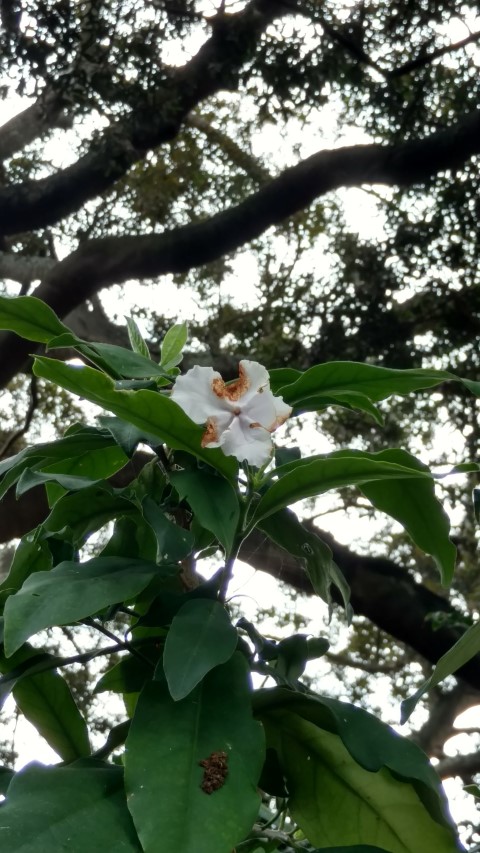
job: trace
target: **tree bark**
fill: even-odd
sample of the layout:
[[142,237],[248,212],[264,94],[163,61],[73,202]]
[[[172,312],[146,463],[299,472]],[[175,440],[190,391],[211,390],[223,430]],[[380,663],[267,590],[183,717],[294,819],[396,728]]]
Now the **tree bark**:
[[[403,186],[424,183],[443,170],[458,168],[480,150],[480,109],[467,116],[454,127],[432,134],[424,139],[411,141],[398,145],[364,145],[321,151],[287,170],[241,202],[201,223],[192,224],[163,233],[140,236],[107,237],[88,241],[52,269],[33,293],[45,301],[62,318],[103,288],[137,278],[153,278],[164,274],[184,272],[208,263],[234,251],[262,235],[267,229],[308,206],[317,198],[334,189],[380,183],[392,186]],[[0,388],[4,386],[24,365],[28,355],[33,349],[32,344],[3,332],[0,336]],[[63,198],[66,191],[59,189]]]

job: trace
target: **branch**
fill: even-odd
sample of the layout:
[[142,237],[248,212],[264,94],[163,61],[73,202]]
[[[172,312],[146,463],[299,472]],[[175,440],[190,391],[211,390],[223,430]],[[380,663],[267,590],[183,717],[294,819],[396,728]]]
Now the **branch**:
[[355,668],[371,674],[381,674],[392,675],[402,670],[408,662],[405,658],[404,660],[399,659],[389,664],[385,664],[368,661],[356,660],[349,655],[344,653],[337,653],[327,652],[325,658],[334,664],[339,665],[344,668],[349,667]]
[[252,154],[246,151],[228,134],[212,125],[211,122],[200,115],[193,115],[188,117],[186,124],[204,133],[208,140],[218,147],[228,156],[232,163],[240,168],[260,186],[266,184],[273,177],[262,163],[260,159]]
[[35,140],[43,136],[54,128],[67,129],[71,127],[72,121],[64,111],[64,100],[60,93],[52,91],[45,91],[34,103],[12,118],[0,127],[0,161],[10,158]]
[[87,153],[73,164],[46,178],[0,189],[0,233],[5,235],[45,227],[76,211],[89,200],[108,190],[134,163],[143,158],[146,152],[175,137],[189,112],[201,101],[213,95],[221,89],[236,89],[238,72],[253,51],[260,36],[270,22],[288,11],[273,0],[252,0],[242,11],[235,14],[223,14],[210,20],[213,32],[194,57],[182,67],[165,73],[163,80],[151,90],[129,115],[111,124],[105,131],[94,138]]
[[0,279],[8,279],[17,282],[23,285],[29,285],[34,281],[42,280],[53,268],[57,262],[52,258],[16,254],[12,252],[0,252]]
[[436,59],[447,54],[452,53],[470,44],[480,40],[480,31],[476,31],[464,39],[452,44],[446,45],[430,52],[422,54],[398,67],[386,73],[390,79],[405,75],[432,62]]
[[470,782],[472,777],[480,772],[480,751],[469,754],[459,755],[446,758],[440,761],[435,765],[435,769],[442,779],[445,779],[454,776],[460,776],[464,782]]
[[30,382],[30,398],[29,403],[25,417],[24,424],[18,429],[9,434],[3,443],[0,447],[0,460],[4,457],[9,449],[15,441],[27,432],[31,424],[33,417],[38,405],[37,381],[37,377],[32,375]]
[[[426,182],[443,170],[460,168],[475,154],[480,153],[480,110],[475,110],[449,129],[436,132],[422,139],[391,145],[374,144],[353,146],[321,151],[285,171],[238,204],[213,216],[204,222],[192,224],[159,234],[99,238],[86,242],[54,268],[34,293],[51,306],[62,318],[102,288],[136,278],[145,279],[169,273],[181,273],[208,263],[234,251],[262,235],[266,230],[307,207],[316,199],[337,188],[377,184],[392,186],[408,186]],[[4,386],[26,362],[28,354],[34,349],[32,345],[3,333],[0,337],[0,387]]]
[[465,682],[460,681],[449,692],[444,692],[442,688],[436,687],[429,695],[429,712],[427,720],[418,731],[411,732],[410,739],[416,743],[425,753],[432,757],[444,758],[444,748],[446,740],[456,734],[454,726],[455,719],[464,711],[479,704],[480,697],[477,691],[472,689]]

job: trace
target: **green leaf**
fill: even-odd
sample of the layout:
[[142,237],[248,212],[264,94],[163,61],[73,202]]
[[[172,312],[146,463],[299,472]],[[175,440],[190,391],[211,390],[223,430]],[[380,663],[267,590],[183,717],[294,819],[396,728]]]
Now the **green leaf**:
[[152,435],[117,417],[105,416],[99,416],[98,420],[111,434],[116,443],[122,448],[127,457],[131,458],[139,443],[143,442],[149,444],[153,447],[159,445],[159,437]]
[[476,396],[480,396],[480,381],[474,381],[470,380],[462,379],[462,383]]
[[156,376],[165,377],[165,369],[147,357],[115,345],[89,342],[87,348],[76,345],[78,349],[93,361],[97,363],[96,354],[100,357],[100,366],[105,367],[116,376],[128,379],[148,379]]
[[58,474],[54,472],[45,472],[26,469],[19,478],[16,490],[16,495],[17,499],[31,489],[39,485],[49,483],[56,483],[66,490],[75,491],[82,490],[95,484],[95,482],[100,482],[102,478],[96,481],[86,477],[66,475],[62,473]]
[[62,663],[62,658],[39,651],[28,644],[24,644],[17,652],[8,659],[1,652],[0,663],[1,663],[0,670],[3,674],[0,679],[0,708],[2,708],[6,700],[10,695],[14,688],[22,679],[31,677],[47,669],[54,669],[56,665]]
[[3,477],[0,486],[0,499],[19,478],[26,469],[48,468],[54,465],[59,467],[52,469],[62,473],[79,473],[89,477],[97,471],[97,478],[109,476],[125,464],[126,459],[115,445],[112,435],[94,429],[81,431],[52,443],[38,444],[24,450],[0,463],[0,473]]
[[302,634],[297,634],[284,639],[277,645],[277,660],[275,668],[276,672],[286,680],[290,684],[295,687],[298,680],[304,672],[308,658],[308,645],[307,636]]
[[480,488],[474,488],[472,498],[473,496],[473,501],[474,513],[477,523],[480,523]]
[[90,754],[90,749],[87,726],[74,700],[69,687],[63,677],[53,669],[21,680],[13,689],[13,696],[19,709],[64,762],[70,762]]
[[135,320],[130,317],[126,318],[127,327],[130,343],[132,350],[148,359],[151,358],[148,346],[145,341]]
[[275,466],[278,467],[301,458],[301,452],[299,447],[293,446],[291,447],[275,446],[274,450]]
[[[235,654],[227,663],[212,670],[198,687],[185,699],[175,703],[169,694],[166,683],[148,683],[139,698],[128,738],[125,759],[125,779],[129,806],[145,853],[158,853],[160,838],[163,850],[181,853],[228,853],[250,830],[257,816],[260,799],[256,788],[264,758],[263,730],[252,718],[247,663],[241,654]],[[207,778],[207,768],[200,766],[200,761],[207,762],[217,753],[225,753],[227,775],[210,794],[201,788]]]
[[52,463],[50,459],[48,466],[44,463],[36,469],[46,473],[53,473],[87,478],[93,481],[109,478],[126,465],[129,458],[119,446],[113,444],[110,446],[106,446],[76,455],[72,458],[65,458]]
[[138,512],[127,517],[123,516],[116,518],[112,535],[98,556],[109,557],[114,557],[119,554],[125,557],[137,558],[155,563],[157,554],[157,543],[152,529]]
[[9,572],[7,576],[0,585],[0,591],[2,599],[5,593],[11,594],[19,589],[27,578],[32,574],[39,571],[47,571],[51,568],[52,562],[52,555],[46,543],[41,541],[41,529],[37,528],[36,530],[24,535],[19,544],[15,552]]
[[177,365],[182,361],[182,352],[188,338],[188,328],[186,323],[183,323],[175,325],[168,330],[161,345],[161,365],[164,371],[168,371]]
[[[449,853],[461,849],[448,813],[440,782],[424,754],[412,743],[402,738],[371,715],[350,705],[323,697],[307,697],[279,688],[268,691],[259,691],[254,709],[266,728],[267,745],[277,750],[290,794],[289,810],[312,844],[339,846],[362,844],[380,845],[391,853]],[[342,802],[342,821],[338,819],[338,802]]]
[[0,766],[0,794],[5,795],[9,785],[12,779],[15,774],[14,770],[11,769],[5,766]]
[[27,643],[7,660],[0,652],[0,671],[4,674],[0,680],[0,708],[12,690],[15,701],[20,710],[64,761],[71,761],[90,754],[90,748],[86,724],[77,707],[67,684],[55,669],[55,663],[62,664],[62,659],[40,652]]
[[172,698],[176,701],[186,698],[210,670],[230,659],[236,649],[238,637],[225,609],[219,602],[205,599],[194,599],[185,603],[174,617],[165,644],[163,659],[163,668]]
[[297,370],[293,368],[276,368],[269,371],[270,381],[270,386],[273,393],[277,394],[282,387],[295,383],[303,375],[302,371]]
[[[454,573],[456,558],[456,547],[449,538],[450,526],[448,515],[436,497],[433,479],[417,480],[399,479],[395,480],[370,482],[362,485],[361,490],[375,507],[400,522],[416,545],[434,558],[440,572],[442,584],[446,586],[450,584]],[[382,460],[430,474],[428,467],[406,451],[397,449],[383,451],[374,455],[375,459]]]
[[202,448],[201,443],[203,428],[193,423],[178,405],[168,397],[160,393],[147,390],[133,391],[121,391],[115,390],[113,381],[97,370],[86,367],[77,367],[60,362],[56,360],[40,357],[35,360],[34,371],[37,375],[49,380],[72,392],[107,409],[150,435],[158,436],[159,443],[164,442],[174,449],[184,450],[197,456],[220,471],[228,479],[234,480],[239,467],[233,457],[226,457],[220,449]]
[[116,749],[124,744],[130,728],[130,720],[126,720],[112,727],[103,746],[96,751],[94,757],[98,759],[102,759],[108,756]]
[[136,512],[135,506],[129,499],[113,489],[108,483],[89,486],[78,493],[67,494],[55,503],[49,515],[41,527],[45,534],[60,533],[65,538],[67,528],[72,542],[80,546],[84,544],[86,538],[114,517]]
[[334,586],[340,591],[349,622],[351,616],[351,609],[349,603],[350,589],[343,575],[332,559],[332,553],[329,547],[312,531],[306,530],[291,509],[283,509],[261,520],[257,527],[278,545],[298,559],[301,565],[305,567],[315,592],[330,606],[332,602],[331,588]]
[[312,853],[391,853],[390,850],[376,846],[360,844],[361,845],[356,844],[353,846],[347,846],[323,847],[312,850]]
[[278,388],[278,392],[289,405],[301,408],[303,400],[324,395],[331,398],[336,395],[353,392],[359,393],[375,403],[394,394],[405,395],[417,390],[433,387],[446,381],[457,379],[454,375],[445,371],[426,369],[415,369],[399,370],[352,362],[329,362],[312,367],[303,373],[296,381]]
[[171,472],[169,478],[181,498],[188,501],[193,512],[201,526],[212,532],[223,546],[227,554],[231,552],[236,537],[240,516],[240,509],[237,495],[230,483],[214,475],[202,470]]
[[24,471],[34,467],[42,462],[42,457],[29,455],[24,451],[14,457],[9,457],[15,462],[3,474],[0,485],[0,500],[6,493],[18,480]]
[[358,451],[345,450],[326,455],[307,458],[282,466],[274,470],[273,475],[278,475],[279,479],[273,482],[261,498],[255,510],[254,519],[256,523],[282,508],[302,499],[317,496],[333,489],[348,485],[361,485],[376,480],[397,480],[401,478],[420,478],[431,480],[431,475],[425,471],[382,460],[382,454],[369,454]]
[[20,590],[8,598],[5,607],[4,643],[6,656],[10,656],[32,635],[45,628],[73,623],[92,615],[110,605],[130,599],[142,592],[150,582],[160,571],[157,565],[145,561],[119,557],[100,557],[81,564],[74,562],[62,562],[49,572],[38,572],[28,578]]
[[[109,691],[117,693],[138,693],[143,687],[146,682],[151,680],[153,675],[155,666],[159,655],[159,650],[156,649],[148,655],[152,660],[151,665],[144,661],[130,655],[127,655],[101,677],[95,686],[94,693],[97,694],[105,691]],[[145,647],[142,647],[142,655],[145,657],[148,653]]]
[[401,720],[402,724],[407,721],[419,700],[425,693],[437,685],[448,676],[452,674],[475,656],[480,650],[480,620],[467,629],[457,642],[439,659],[431,675],[416,692],[401,703]]
[[46,343],[53,337],[68,331],[67,327],[61,322],[52,310],[41,300],[35,297],[28,296],[10,297],[0,296],[0,328],[12,331],[25,339],[41,343]]
[[172,522],[168,519],[163,511],[153,499],[146,496],[142,503],[142,513],[145,520],[150,526],[154,533],[157,541],[157,549],[156,562],[176,563],[184,559],[194,550],[194,538],[191,532]]
[[7,797],[0,810],[0,833],[3,848],[11,853],[63,853],[67,851],[114,851],[118,853],[140,853],[141,849],[126,804],[123,786],[123,772],[121,768],[91,760],[78,762],[67,767],[46,767],[36,764],[29,765],[14,776],[7,792]]
[[470,785],[465,785],[463,789],[466,792],[470,794],[476,798],[476,799],[480,799],[480,788],[478,785],[472,784]]

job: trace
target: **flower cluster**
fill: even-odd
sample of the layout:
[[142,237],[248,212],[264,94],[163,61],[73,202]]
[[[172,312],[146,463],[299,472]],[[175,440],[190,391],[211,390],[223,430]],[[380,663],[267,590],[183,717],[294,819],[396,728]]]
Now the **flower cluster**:
[[196,366],[176,380],[171,397],[196,424],[206,424],[201,446],[208,447],[221,447],[225,454],[234,456],[241,462],[246,461],[252,466],[261,467],[267,463],[272,453],[271,433],[288,418],[292,410],[280,397],[275,397],[271,391],[268,372],[262,365],[254,361],[244,360],[239,363],[239,378],[233,382],[226,384],[220,374],[209,367]]

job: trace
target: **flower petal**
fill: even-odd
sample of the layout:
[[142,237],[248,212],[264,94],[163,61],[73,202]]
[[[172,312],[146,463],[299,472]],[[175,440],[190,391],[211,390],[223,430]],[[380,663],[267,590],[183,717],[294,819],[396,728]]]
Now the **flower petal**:
[[221,436],[220,445],[225,455],[233,455],[240,462],[246,461],[251,465],[260,468],[268,462],[272,454],[273,446],[269,432],[243,415],[234,417],[229,427]]
[[227,430],[235,416],[231,413],[224,412],[217,416],[213,417],[208,417],[206,421],[206,428],[201,443],[203,447],[208,447],[212,448],[221,446],[223,433]]
[[285,404],[281,398],[274,397],[270,389],[266,389],[261,393],[257,393],[248,404],[248,406],[242,407],[242,411],[252,422],[257,422],[270,432],[274,431],[277,427],[281,425],[291,412],[291,408]]
[[262,394],[264,390],[270,390],[270,381],[268,372],[264,366],[257,362],[248,360],[241,360],[239,364],[239,380],[227,386],[227,391],[231,394],[232,390],[238,388],[241,393],[235,397],[231,397],[231,399],[238,402],[242,409],[249,405],[251,400],[259,393]]
[[178,377],[171,393],[171,397],[196,424],[206,423],[209,417],[219,417],[232,410],[229,401],[215,393],[214,387],[218,387],[221,382],[223,386],[223,381],[219,373],[211,367],[205,367],[196,365],[185,374]]

